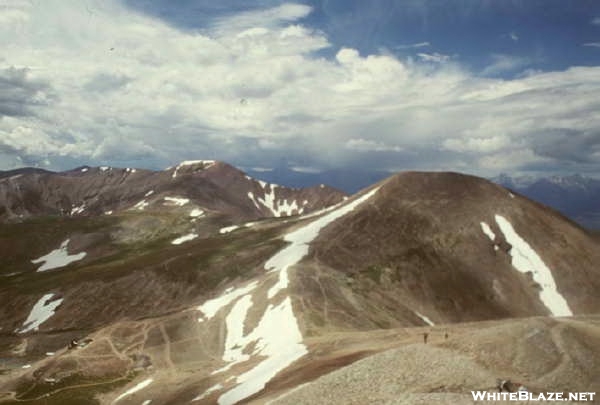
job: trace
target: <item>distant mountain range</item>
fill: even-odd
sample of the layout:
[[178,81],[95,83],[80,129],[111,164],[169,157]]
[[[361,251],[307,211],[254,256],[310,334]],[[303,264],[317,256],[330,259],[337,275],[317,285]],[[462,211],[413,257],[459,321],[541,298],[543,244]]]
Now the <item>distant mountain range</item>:
[[579,175],[564,176],[538,177],[525,176],[519,177],[511,177],[507,175],[501,175],[491,180],[536,201],[552,207],[587,228],[594,229],[600,229],[600,180]]
[[261,181],[221,161],[188,161],[162,171],[87,166],[59,173],[25,169],[0,176],[0,404],[67,405],[101,404],[134,405],[333,404],[400,403],[454,404],[473,403],[470,390],[497,392],[497,380],[516,380],[532,392],[591,392],[599,386],[600,366],[600,266],[599,237],[554,210],[488,180],[464,174],[436,172],[405,172],[394,174],[350,196],[330,187],[290,188]]
[[[489,180],[511,189],[518,193],[555,209],[587,228],[592,229],[600,229],[600,180],[579,175],[542,177],[530,176],[511,177],[506,174],[502,174]],[[295,171],[288,168],[278,167],[268,171],[256,171],[249,168],[247,172],[258,178],[292,187],[308,187],[323,183],[352,194],[376,182],[388,177],[391,173],[382,171],[356,170],[328,170],[317,173]]]

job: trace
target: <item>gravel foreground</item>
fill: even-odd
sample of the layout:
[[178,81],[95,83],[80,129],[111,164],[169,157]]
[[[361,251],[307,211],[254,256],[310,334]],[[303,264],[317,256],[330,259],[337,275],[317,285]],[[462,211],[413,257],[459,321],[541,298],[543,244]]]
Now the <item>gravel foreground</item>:
[[[396,405],[436,404],[443,405],[510,403],[515,404],[533,403],[528,401],[474,401],[470,391],[480,391],[497,392],[495,385],[497,376],[464,354],[457,353],[450,349],[421,344],[412,344],[407,346],[377,354],[356,362],[294,389],[267,403],[272,405],[319,404],[346,404],[350,405],[369,404]],[[573,402],[560,402],[568,405]]]

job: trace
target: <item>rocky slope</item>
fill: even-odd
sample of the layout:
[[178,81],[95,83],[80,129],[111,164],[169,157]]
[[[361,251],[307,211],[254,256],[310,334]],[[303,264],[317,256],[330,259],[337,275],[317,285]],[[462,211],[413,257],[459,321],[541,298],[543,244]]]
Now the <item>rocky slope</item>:
[[[450,173],[430,173],[408,172],[394,176],[383,182],[378,192],[369,202],[333,224],[321,233],[312,246],[312,260],[320,270],[313,272],[303,271],[299,277],[307,283],[321,275],[326,284],[332,277],[347,281],[329,283],[341,299],[352,326],[384,327],[415,322],[421,315],[434,322],[453,322],[535,315],[563,315],[593,313],[598,311],[600,302],[597,298],[600,255],[597,243],[587,232],[553,210],[511,193],[503,188],[475,177]],[[381,311],[361,311],[374,303],[387,310]],[[376,318],[366,319],[363,314],[377,314]],[[353,301],[343,300],[352,291]],[[366,297],[357,302],[357,295]]]
[[[496,378],[516,378],[540,389],[589,390],[597,383],[594,359],[599,356],[597,320],[600,304],[597,292],[600,278],[598,240],[560,214],[483,179],[452,173],[407,172],[395,175],[345,200],[320,198],[323,210],[279,219],[270,204],[272,192],[305,193],[321,191],[282,190],[254,182],[251,189],[241,187],[251,181],[222,164],[179,166],[147,177],[161,176],[179,186],[167,195],[191,200],[183,205],[165,206],[164,193],[142,210],[128,208],[150,188],[146,182],[122,205],[112,198],[113,215],[93,215],[110,206],[93,208],[100,197],[88,199],[87,214],[30,218],[0,226],[0,248],[5,259],[0,270],[0,300],[9,304],[0,308],[0,401],[35,403],[203,404],[264,403],[326,403],[331,395],[345,403],[362,403],[370,394],[382,403],[405,403],[434,401],[466,403],[469,388],[493,388]],[[188,187],[192,183],[222,185],[223,194],[211,194],[213,201]],[[71,339],[91,339],[85,347],[66,349]],[[424,332],[431,334],[428,346],[421,344]],[[376,365],[382,365],[379,374],[366,372]],[[202,209],[204,214],[190,217],[191,209]],[[389,372],[400,367],[396,380]],[[397,366],[420,363],[418,368]]]
[[0,173],[0,221],[17,220],[41,215],[90,216],[115,213],[130,210],[160,210],[170,206],[181,206],[191,202],[205,210],[222,213],[237,220],[247,220],[265,217],[277,217],[305,213],[339,202],[344,195],[340,192],[328,187],[315,187],[303,189],[291,189],[253,179],[237,169],[223,162],[204,160],[183,162],[177,166],[158,172],[131,168],[83,167],[66,172],[56,173],[33,169],[24,169]]

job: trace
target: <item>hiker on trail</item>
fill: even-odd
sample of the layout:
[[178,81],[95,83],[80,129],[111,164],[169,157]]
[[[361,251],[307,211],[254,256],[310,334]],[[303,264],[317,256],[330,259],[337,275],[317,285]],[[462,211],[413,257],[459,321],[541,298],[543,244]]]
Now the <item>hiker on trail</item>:
[[428,334],[426,331],[423,335],[423,340],[425,345],[427,343],[428,335]]

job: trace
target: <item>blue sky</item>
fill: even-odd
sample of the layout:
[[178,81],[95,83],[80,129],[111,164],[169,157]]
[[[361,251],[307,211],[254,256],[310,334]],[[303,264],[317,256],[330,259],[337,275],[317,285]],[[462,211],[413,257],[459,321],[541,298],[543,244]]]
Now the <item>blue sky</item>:
[[283,164],[309,171],[346,167],[393,171],[407,169],[460,171],[489,176],[499,173],[600,173],[600,3],[593,1],[378,1],[308,0],[299,2],[179,0],[47,0],[4,0],[0,5],[0,39],[4,52],[0,59],[0,170],[29,165],[63,170],[81,164],[163,168],[183,159],[216,158],[243,167],[267,168]]
[[[522,73],[524,68],[544,70],[562,70],[572,66],[594,66],[600,63],[600,53],[592,46],[584,46],[598,41],[600,26],[600,5],[595,1],[529,0],[523,1],[474,1],[404,0],[400,1],[320,0],[308,0],[297,3],[311,6],[311,13],[299,21],[307,26],[323,31],[333,46],[322,52],[331,58],[339,47],[351,47],[363,54],[389,52],[401,57],[416,57],[420,53],[437,53],[450,56],[475,72],[483,73],[487,67],[498,61],[498,55],[515,58],[515,63],[493,73],[497,76],[509,78]],[[239,1],[219,2],[186,0],[172,1],[129,0],[125,3],[132,8],[162,19],[175,26],[187,30],[208,30],[215,19],[241,12],[274,7],[282,3],[274,1]]]

